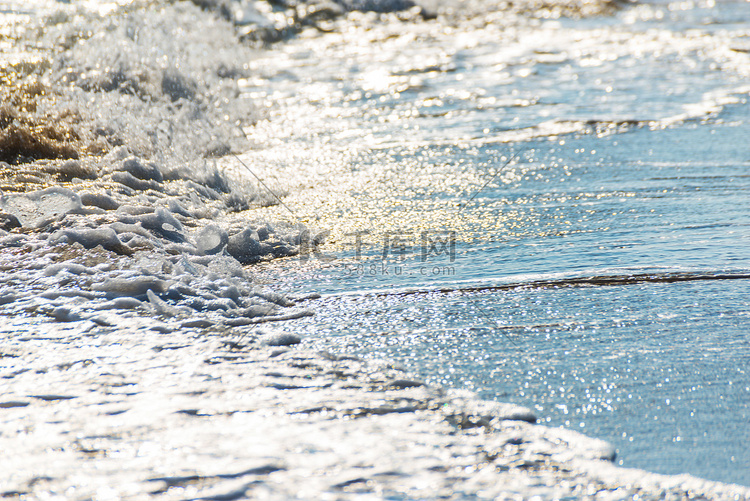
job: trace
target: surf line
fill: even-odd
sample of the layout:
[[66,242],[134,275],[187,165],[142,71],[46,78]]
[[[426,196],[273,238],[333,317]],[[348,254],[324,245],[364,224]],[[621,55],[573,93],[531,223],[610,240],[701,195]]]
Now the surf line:
[[380,297],[438,294],[488,292],[533,289],[621,286],[651,283],[674,283],[704,281],[733,280],[750,280],[750,274],[735,273],[706,273],[702,274],[694,273],[678,272],[674,273],[622,275],[565,278],[548,280],[539,280],[493,285],[485,285],[464,287],[429,289],[419,289],[395,291],[385,291],[362,294]]

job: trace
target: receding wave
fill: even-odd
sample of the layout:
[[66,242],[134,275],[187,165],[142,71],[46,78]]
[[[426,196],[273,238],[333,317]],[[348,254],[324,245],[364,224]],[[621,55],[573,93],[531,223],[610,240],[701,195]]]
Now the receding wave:
[[526,289],[539,289],[585,287],[623,286],[650,283],[672,283],[706,281],[737,280],[750,280],[750,273],[724,273],[718,272],[704,273],[682,272],[667,272],[665,273],[653,273],[618,275],[604,275],[523,281],[493,285],[483,285],[459,287],[447,287],[390,291],[378,291],[373,294],[378,297],[391,296],[399,296],[442,293],[463,293],[486,292]]

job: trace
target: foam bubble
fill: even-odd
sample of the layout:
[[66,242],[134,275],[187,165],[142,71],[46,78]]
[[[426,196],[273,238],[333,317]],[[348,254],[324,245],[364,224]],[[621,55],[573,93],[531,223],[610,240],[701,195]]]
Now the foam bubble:
[[0,210],[16,217],[22,226],[30,228],[35,228],[44,226],[50,222],[64,215],[81,209],[82,205],[80,197],[70,189],[57,187],[52,187],[46,189],[24,194],[12,194],[0,196]]

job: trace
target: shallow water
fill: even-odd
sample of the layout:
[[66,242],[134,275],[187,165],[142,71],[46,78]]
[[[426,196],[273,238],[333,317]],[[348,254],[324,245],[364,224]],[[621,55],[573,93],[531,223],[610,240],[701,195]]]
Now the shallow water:
[[[281,106],[271,108],[292,139],[255,156],[257,166],[286,165],[286,185],[294,187],[286,201],[293,216],[332,231],[329,245],[284,263],[269,264],[260,276],[279,289],[321,293],[323,298],[308,303],[317,316],[279,325],[282,329],[307,333],[310,345],[396,360],[431,382],[469,388],[486,398],[516,402],[535,408],[543,422],[573,428],[616,444],[619,464],[672,474],[685,472],[721,481],[750,485],[747,423],[750,416],[749,338],[750,202],[746,138],[750,136],[747,78],[747,4],[724,3],[703,8],[692,4],[641,5],[607,18],[542,22],[505,28],[492,24],[443,28],[349,27],[351,35],[316,36],[287,44],[256,67],[293,76],[293,84],[271,78],[254,83],[253,94],[286,96]],[[259,137],[279,134],[272,122],[252,132]]]
[[[476,2],[431,21],[356,13],[327,25],[331,33],[310,29],[262,51],[237,46],[230,24],[185,2],[98,19],[95,4],[39,4],[37,15],[7,1],[3,64],[37,60],[59,50],[63,57],[41,73],[58,95],[41,103],[39,114],[79,107],[83,118],[77,131],[94,145],[103,135],[112,151],[91,161],[98,178],[61,183],[95,201],[94,208],[72,195],[74,211],[59,221],[2,235],[2,314],[16,315],[4,340],[57,321],[118,337],[144,323],[173,337],[209,326],[244,326],[231,332],[248,332],[256,322],[307,315],[279,296],[260,291],[259,284],[283,293],[322,294],[299,304],[317,315],[275,324],[278,329],[303,334],[309,346],[396,360],[431,383],[470,388],[488,399],[517,402],[535,408],[542,422],[569,427],[615,443],[622,465],[750,485],[747,423],[750,412],[748,289],[750,229],[748,122],[750,3],[728,2],[640,4],[608,16],[557,20],[552,10],[528,18]],[[244,256],[265,226],[255,219],[293,223],[275,226],[273,249]],[[40,162],[21,185],[7,182],[12,191],[36,191],[51,184]],[[290,254],[302,245],[300,256],[242,269],[237,260]],[[327,238],[324,246],[305,248],[301,223]],[[18,26],[51,17],[37,40]],[[150,168],[158,163],[152,179],[130,180],[128,167]],[[245,234],[230,257],[227,239]],[[240,158],[215,154],[247,148]],[[112,245],[91,251],[99,240]]]

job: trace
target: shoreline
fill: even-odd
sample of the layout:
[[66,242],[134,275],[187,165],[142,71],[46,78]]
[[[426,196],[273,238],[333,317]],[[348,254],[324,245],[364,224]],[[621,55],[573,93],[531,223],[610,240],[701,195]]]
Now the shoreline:
[[259,331],[244,336],[227,332],[163,332],[147,318],[130,319],[130,327],[105,328],[86,322],[51,326],[38,323],[36,333],[28,331],[3,350],[4,359],[23,369],[4,374],[5,388],[0,400],[3,418],[0,439],[3,450],[20,452],[1,459],[0,469],[13,474],[1,484],[3,497],[23,499],[58,495],[70,499],[230,499],[262,497],[272,499],[561,499],[750,499],[750,488],[703,480],[688,475],[668,476],[614,466],[614,449],[605,442],[570,430],[537,425],[532,411],[516,405],[479,400],[470,392],[426,386],[391,364],[305,349],[293,335]]

